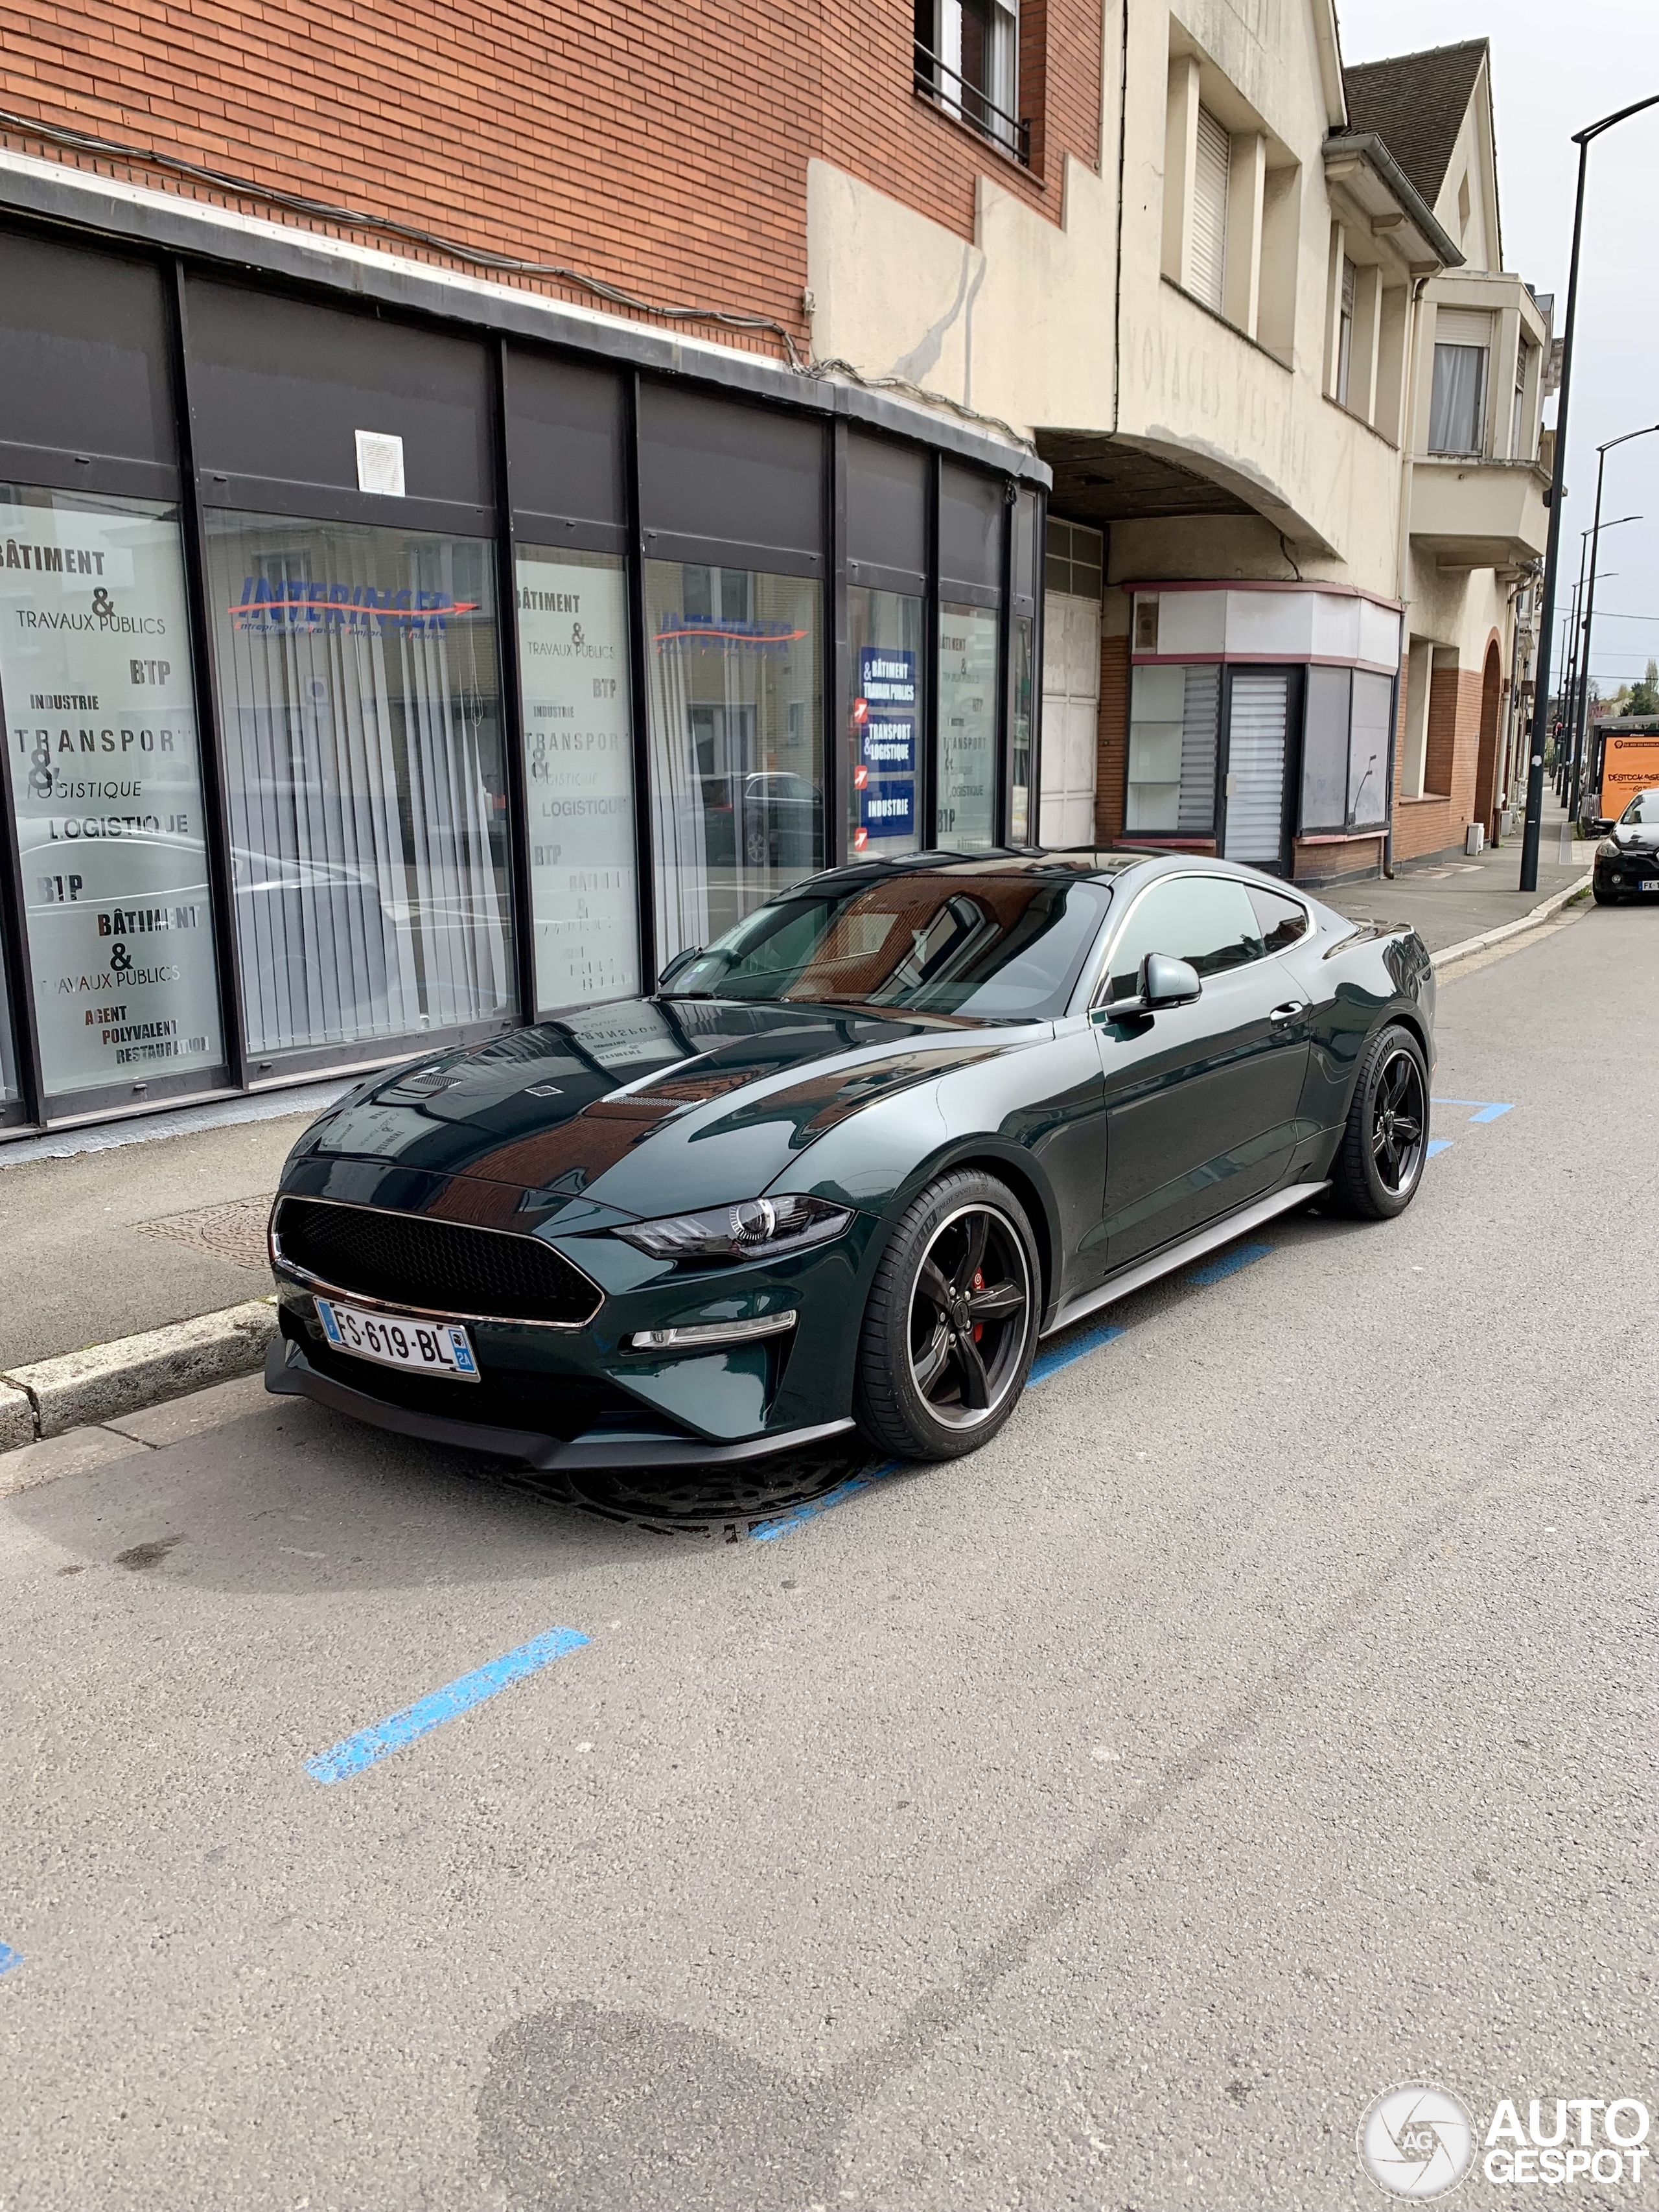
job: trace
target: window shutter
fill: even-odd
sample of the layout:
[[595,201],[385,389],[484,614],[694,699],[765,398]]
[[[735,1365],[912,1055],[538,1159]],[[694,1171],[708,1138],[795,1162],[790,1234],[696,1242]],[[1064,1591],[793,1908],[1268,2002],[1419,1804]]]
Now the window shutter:
[[1439,344],[1486,348],[1491,343],[1492,319],[1488,313],[1439,307],[1437,311],[1434,327],[1434,341]]
[[1199,107],[1192,231],[1191,289],[1197,297],[1218,312],[1223,309],[1231,150],[1230,135],[1208,111]]

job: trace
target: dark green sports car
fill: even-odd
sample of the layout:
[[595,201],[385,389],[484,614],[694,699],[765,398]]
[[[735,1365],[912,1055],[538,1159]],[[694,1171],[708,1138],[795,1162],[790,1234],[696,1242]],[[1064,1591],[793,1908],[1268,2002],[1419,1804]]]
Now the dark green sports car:
[[1435,980],[1414,932],[1352,922],[1285,884],[1206,856],[1137,854],[921,855],[814,876],[669,969],[654,998],[595,1007],[472,1048],[435,1054],[362,1085],[307,1131],[287,1162],[270,1227],[282,1322],[266,1381],[393,1429],[544,1468],[665,1465],[749,1458],[860,1429],[874,1448],[911,1459],[945,1459],[982,1444],[1012,1413],[1039,1339],[1287,1209],[1311,1200],[1374,1219],[1398,1213],[1413,1197],[1426,1157]]

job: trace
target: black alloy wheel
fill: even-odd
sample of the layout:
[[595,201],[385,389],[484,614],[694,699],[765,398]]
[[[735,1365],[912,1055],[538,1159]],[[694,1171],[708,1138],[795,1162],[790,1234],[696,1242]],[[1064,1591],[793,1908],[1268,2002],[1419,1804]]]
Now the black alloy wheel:
[[1386,1218],[1401,1212],[1415,1194],[1427,1156],[1429,1112],[1426,1066],[1419,1040],[1403,1026],[1390,1025],[1375,1038],[1363,1059],[1338,1153],[1332,1168],[1333,1195],[1338,1209],[1363,1218]]
[[1372,1148],[1380,1182],[1395,1196],[1410,1188],[1420,1170],[1426,1137],[1425,1101],[1420,1069],[1416,1057],[1402,1047],[1393,1051],[1383,1064],[1374,1090],[1372,1113]]
[[1026,1215],[1012,1192],[993,1177],[969,1170],[942,1179],[906,1210],[878,1267],[866,1315],[855,1411],[866,1434],[880,1447],[910,1459],[945,1459],[976,1449],[999,1430],[1013,1408],[1029,1370],[1039,1316],[1040,1279],[1035,1243]]

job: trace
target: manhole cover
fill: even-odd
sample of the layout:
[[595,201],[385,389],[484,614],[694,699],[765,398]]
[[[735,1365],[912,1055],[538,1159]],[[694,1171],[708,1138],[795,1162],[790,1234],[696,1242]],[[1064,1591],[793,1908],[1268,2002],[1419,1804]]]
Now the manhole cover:
[[241,1268],[269,1273],[265,1231],[272,1200],[268,1194],[193,1209],[135,1225],[140,1233],[163,1237]]

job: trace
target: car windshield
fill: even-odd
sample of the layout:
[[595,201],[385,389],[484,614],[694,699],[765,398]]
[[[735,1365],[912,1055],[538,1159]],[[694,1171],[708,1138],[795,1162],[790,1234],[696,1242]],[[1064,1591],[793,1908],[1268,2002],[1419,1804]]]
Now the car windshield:
[[1659,788],[1638,793],[1620,818],[1621,824],[1638,824],[1659,827]]
[[661,994],[800,1003],[835,1003],[988,1019],[1038,1018],[1062,1012],[1106,915],[1111,890],[1097,881],[1024,872],[1003,874],[929,870],[819,882],[757,910],[672,975]]

